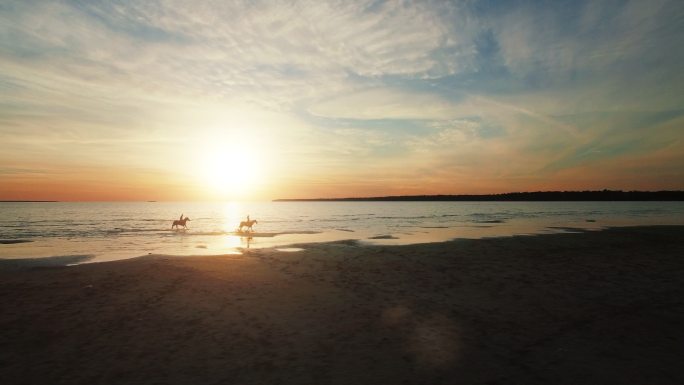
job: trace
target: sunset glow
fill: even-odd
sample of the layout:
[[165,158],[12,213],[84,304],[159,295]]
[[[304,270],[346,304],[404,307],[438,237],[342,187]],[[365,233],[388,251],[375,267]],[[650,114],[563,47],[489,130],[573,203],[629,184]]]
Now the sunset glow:
[[384,195],[497,193],[513,191],[613,189],[638,190],[684,189],[684,90],[681,3],[672,1],[510,3],[496,1],[414,2],[372,1],[295,3],[207,2],[80,2],[67,0],[55,2],[11,1],[0,6],[0,195],[0,199],[111,200],[243,200]]
[[254,189],[258,187],[260,172],[258,161],[250,158],[250,150],[236,147],[229,147],[221,149],[212,148],[208,150],[204,158],[204,163],[199,167],[203,175],[204,181],[210,188],[215,189],[217,193],[235,197],[253,192]]

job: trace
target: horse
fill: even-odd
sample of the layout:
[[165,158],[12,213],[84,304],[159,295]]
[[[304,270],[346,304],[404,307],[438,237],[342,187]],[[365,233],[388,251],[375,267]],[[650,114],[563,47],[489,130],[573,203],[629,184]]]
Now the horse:
[[183,214],[182,214],[179,220],[174,220],[171,227],[172,230],[175,226],[177,230],[180,226],[182,226],[186,229],[187,229],[186,222],[190,220],[188,217],[183,218]]
[[243,227],[247,227],[248,231],[253,231],[252,227],[253,227],[254,224],[258,223],[257,220],[250,220],[246,221],[241,221],[238,230],[240,232],[242,232]]

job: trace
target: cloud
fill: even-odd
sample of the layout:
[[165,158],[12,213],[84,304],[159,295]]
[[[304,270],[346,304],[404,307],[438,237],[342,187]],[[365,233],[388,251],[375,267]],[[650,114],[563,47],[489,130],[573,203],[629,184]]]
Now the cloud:
[[351,119],[446,119],[454,117],[453,104],[435,95],[389,88],[374,88],[351,93],[323,101],[309,106],[308,112],[319,117]]
[[[245,127],[279,145],[268,149],[289,164],[304,167],[309,178],[351,182],[355,175],[384,175],[403,187],[402,179],[462,177],[488,179],[487,186],[495,186],[497,178],[552,178],[590,163],[649,156],[682,138],[675,126],[683,107],[684,74],[681,70],[684,8],[678,1],[642,1],[504,2],[489,0],[441,2],[370,1],[280,2],[256,1],[60,1],[54,2],[16,1],[0,4],[0,137],[15,148],[0,161],[38,154],[69,164],[108,164],[104,152],[124,166],[167,168],[164,160],[179,144],[214,131]],[[147,149],[150,156],[129,155]]]

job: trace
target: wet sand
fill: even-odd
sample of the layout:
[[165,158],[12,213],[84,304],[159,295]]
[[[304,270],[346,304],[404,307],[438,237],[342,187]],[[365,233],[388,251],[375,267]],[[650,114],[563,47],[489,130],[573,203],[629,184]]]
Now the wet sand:
[[251,250],[242,255],[187,257],[150,256],[129,260],[64,267],[0,263],[0,376],[3,384],[499,384],[684,384],[684,351],[684,227],[614,228],[606,231],[458,241],[408,246],[363,246],[354,241],[301,245],[303,252],[280,252],[270,249]]

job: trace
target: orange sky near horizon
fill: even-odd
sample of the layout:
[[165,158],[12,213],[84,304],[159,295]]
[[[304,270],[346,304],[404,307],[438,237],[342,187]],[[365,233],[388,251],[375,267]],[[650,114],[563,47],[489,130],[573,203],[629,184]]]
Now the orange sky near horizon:
[[[375,180],[350,176],[316,180],[307,178],[283,180],[278,184],[268,186],[263,184],[242,194],[234,194],[218,191],[206,184],[194,183],[174,175],[133,172],[125,170],[63,170],[58,178],[47,175],[27,177],[23,176],[5,177],[3,187],[0,191],[0,200],[108,201],[196,201],[265,200],[295,198],[330,198],[405,195],[466,194],[493,194],[524,191],[575,191],[608,189],[630,191],[684,190],[682,183],[671,183],[679,179],[675,171],[668,180],[659,175],[639,174],[640,168],[648,168],[649,159],[634,160],[631,164],[607,164],[600,167],[589,166],[585,169],[575,169],[564,172],[558,176],[560,180],[539,181],[533,179],[502,180],[474,177],[462,184],[455,180],[443,183],[439,180],[427,183],[408,183],[400,176],[395,179]],[[632,167],[640,181],[636,185],[632,176],[622,176],[613,171],[626,166]],[[616,178],[606,179],[606,175],[615,174]]]

